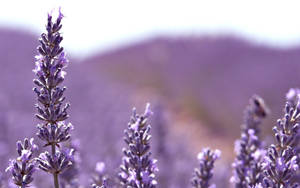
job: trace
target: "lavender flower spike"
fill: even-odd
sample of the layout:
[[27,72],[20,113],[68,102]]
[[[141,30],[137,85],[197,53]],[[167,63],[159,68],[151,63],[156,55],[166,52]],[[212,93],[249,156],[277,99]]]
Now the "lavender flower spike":
[[149,102],[146,106],[146,109],[143,115],[137,115],[135,107],[133,110],[133,114],[129,123],[128,122],[128,127],[125,131],[125,136],[124,140],[129,147],[123,149],[124,156],[122,162],[124,163],[120,166],[121,170],[119,174],[119,178],[123,187],[144,188],[156,188],[157,184],[155,173],[158,169],[156,166],[156,159],[151,159],[150,144],[151,135],[150,134],[150,126],[147,121],[149,117],[152,113],[150,109],[150,105]]
[[37,95],[38,100],[38,104],[36,104],[37,112],[36,117],[43,122],[37,126],[38,130],[37,135],[41,140],[45,142],[45,146],[51,146],[51,155],[47,152],[40,155],[38,162],[41,169],[45,171],[53,174],[55,188],[59,188],[58,178],[58,174],[71,164],[70,156],[59,151],[56,147],[58,147],[60,143],[70,139],[70,130],[72,130],[73,126],[64,122],[68,117],[67,109],[68,109],[70,105],[69,103],[63,104],[65,99],[63,95],[67,87],[61,87],[60,85],[64,80],[66,73],[64,70],[67,66],[68,62],[63,51],[63,47],[59,46],[63,38],[60,33],[60,29],[62,28],[61,22],[63,15],[59,9],[59,14],[55,22],[52,21],[52,15],[48,13],[48,21],[46,27],[47,32],[42,34],[40,40],[40,45],[37,49],[39,54],[36,58],[36,67],[33,71],[38,78],[33,80],[37,87],[33,89]]
[[62,26],[61,23],[62,15],[60,11],[56,22],[52,23],[52,16],[48,15],[47,33],[42,33],[40,41],[41,44],[38,48],[39,55],[37,57],[36,67],[33,71],[37,77],[33,82],[39,87],[34,89],[37,95],[39,104],[36,104],[37,112],[36,117],[44,123],[38,125],[38,131],[37,135],[41,140],[45,141],[45,146],[52,145],[58,146],[59,143],[69,140],[70,136],[69,132],[73,128],[70,123],[66,125],[64,122],[68,117],[67,110],[71,104],[68,103],[63,106],[63,101],[66,99],[63,95],[67,87],[62,87],[58,86],[63,82],[66,73],[64,70],[68,62],[63,51],[63,47],[59,47],[63,38],[59,32]]
[[289,89],[289,90],[286,95],[286,99],[288,103],[289,102],[290,105],[294,107],[292,108],[295,108],[298,102],[300,94],[300,89],[298,88],[293,88]]
[[246,108],[244,115],[244,122],[242,126],[242,131],[240,139],[236,141],[235,146],[236,157],[234,163],[232,164],[233,168],[233,175],[230,180],[233,184],[234,183],[236,188],[247,188],[255,185],[261,181],[262,177],[262,168],[261,163],[266,152],[261,148],[261,142],[259,137],[260,130],[259,125],[264,117],[265,118],[268,113],[268,110],[264,103],[263,99],[256,95],[254,95],[250,100],[250,104]]
[[298,164],[299,158],[296,152],[298,131],[299,129],[300,112],[299,101],[299,96],[297,99],[297,103],[291,102],[291,98],[287,98],[288,101],[285,106],[285,113],[283,117],[277,121],[277,125],[273,127],[274,135],[276,140],[276,144],[272,144],[268,149],[267,154],[264,160],[264,174],[265,172],[264,185],[266,187],[270,187],[279,188],[283,187],[288,188],[295,187],[299,187],[298,184],[291,182],[292,178],[296,175],[296,171],[298,170],[299,166]]
[[36,152],[38,148],[37,147],[33,142],[33,138],[32,137],[29,141],[26,137],[23,143],[20,141],[17,142],[17,152],[19,156],[17,159],[14,159],[10,161],[10,165],[9,166],[6,170],[11,172],[13,177],[12,177],[14,184],[21,188],[24,188],[28,186],[33,180],[33,174],[36,168],[35,165],[35,161],[33,157],[34,152]]
[[213,170],[215,161],[221,156],[221,151],[219,150],[212,151],[212,150],[208,148],[204,148],[198,155],[198,159],[200,164],[200,167],[195,169],[194,176],[191,181],[192,186],[195,188],[214,188],[215,186],[214,184],[210,185],[210,182],[209,182],[213,175]]

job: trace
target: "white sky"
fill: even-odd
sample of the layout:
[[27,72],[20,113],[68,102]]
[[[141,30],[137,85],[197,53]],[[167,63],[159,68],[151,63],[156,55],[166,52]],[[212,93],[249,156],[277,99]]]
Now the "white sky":
[[186,0],[179,1],[173,0],[97,0],[93,1],[87,0],[82,1],[70,0],[51,0],[47,1],[41,0],[0,0],[0,27],[5,26],[16,28],[20,28],[32,31],[37,34],[41,33],[44,29],[47,13],[54,8],[61,6],[63,12],[66,17],[63,21],[64,46],[73,55],[82,56],[92,54],[98,51],[110,49],[120,45],[124,45],[147,38],[163,35],[171,35],[175,36],[182,35],[198,35],[209,34],[230,33],[263,43],[284,47],[300,43],[300,1],[254,0],[196,0],[198,1]]

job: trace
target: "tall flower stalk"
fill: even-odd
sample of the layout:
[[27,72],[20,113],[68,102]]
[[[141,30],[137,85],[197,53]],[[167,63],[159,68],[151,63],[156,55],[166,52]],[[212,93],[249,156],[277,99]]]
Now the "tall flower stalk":
[[69,117],[67,111],[70,105],[69,103],[64,104],[65,97],[63,95],[67,87],[62,87],[60,86],[64,80],[66,73],[64,70],[67,66],[68,62],[63,51],[63,47],[59,46],[63,38],[60,33],[62,26],[61,21],[63,16],[60,10],[57,18],[53,23],[52,19],[52,15],[48,13],[48,18],[46,28],[47,32],[42,34],[40,40],[39,39],[40,45],[37,49],[39,54],[36,57],[36,66],[33,71],[38,78],[33,80],[37,87],[33,89],[37,95],[38,104],[36,106],[38,112],[35,116],[42,122],[37,125],[38,130],[37,135],[45,144],[43,145],[51,147],[51,152],[42,153],[38,159],[39,164],[39,168],[53,175],[54,187],[59,188],[58,175],[69,166],[72,164],[73,151],[66,153],[59,150],[60,143],[70,139],[70,131],[72,128],[72,124],[66,124],[65,120]]
[[150,144],[150,137],[151,139],[150,130],[150,126],[147,121],[149,117],[152,113],[150,109],[150,104],[148,103],[145,111],[143,115],[137,114],[135,108],[133,109],[133,113],[127,129],[125,132],[125,136],[124,140],[128,147],[123,149],[124,156],[120,167],[121,171],[119,174],[119,178],[123,187],[144,188],[156,188],[157,184],[155,173],[158,170],[156,166],[156,159],[151,159]]
[[261,147],[261,142],[259,138],[260,129],[259,125],[262,123],[262,119],[266,117],[268,110],[264,103],[263,99],[256,95],[254,95],[250,100],[250,104],[246,108],[244,114],[244,122],[242,126],[242,131],[240,139],[236,141],[235,146],[236,157],[233,166],[233,175],[230,181],[234,183],[236,188],[247,188],[255,185],[261,181],[262,177],[262,168],[261,163],[263,159],[265,152]]
[[198,155],[199,165],[200,163],[199,168],[196,168],[194,172],[194,175],[191,181],[192,186],[195,188],[214,188],[216,187],[215,184],[211,184],[210,181],[213,176],[213,170],[215,161],[220,158],[221,154],[221,152],[220,150],[216,150],[214,151],[208,148],[204,148]]
[[[264,169],[265,177],[263,182],[265,187],[282,188],[282,187],[289,188],[294,188],[298,187],[298,184],[291,181],[296,174],[296,172],[299,168],[298,161],[299,163],[299,158],[296,151],[297,145],[297,140],[299,128],[300,114],[299,99],[298,95],[291,96],[291,90],[287,96],[287,102],[284,109],[284,114],[282,118],[277,120],[277,124],[273,129],[276,144],[272,144],[268,149],[263,165],[264,165]],[[298,92],[294,92],[295,94]]]

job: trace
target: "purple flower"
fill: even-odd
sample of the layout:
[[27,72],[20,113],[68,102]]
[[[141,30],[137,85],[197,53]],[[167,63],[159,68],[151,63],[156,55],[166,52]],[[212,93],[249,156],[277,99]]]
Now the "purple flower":
[[150,103],[147,103],[146,106],[144,114],[145,119],[146,118],[149,118],[152,114],[153,116],[153,113],[150,108]]
[[69,151],[71,152],[66,153],[57,151],[54,155],[47,152],[41,153],[38,159],[37,160],[39,164],[39,168],[46,172],[53,174],[59,174],[65,170],[72,165],[73,155],[73,150]]
[[213,175],[213,170],[215,161],[220,158],[221,154],[221,151],[217,149],[218,150],[212,151],[212,150],[208,148],[204,148],[198,155],[197,157],[199,161],[200,167],[195,169],[194,175],[191,181],[192,186],[196,188],[208,188],[215,187],[215,185],[213,183],[211,186],[210,182],[209,182]]
[[149,158],[151,157],[150,148],[150,141],[151,137],[150,132],[150,125],[146,122],[152,113],[150,109],[150,105],[149,102],[146,106],[146,109],[143,115],[137,114],[135,107],[133,110],[133,114],[129,123],[128,128],[125,132],[125,136],[124,140],[128,147],[123,149],[124,156],[122,161],[121,170],[119,174],[119,178],[121,183],[124,187],[146,187],[153,188],[157,186],[157,183],[155,173],[158,169],[156,165],[156,160]]
[[[47,33],[42,33],[40,40],[41,45],[38,48],[39,55],[36,56],[36,68],[33,70],[37,77],[34,81],[38,88],[33,88],[37,95],[39,104],[36,105],[37,111],[38,111],[37,118],[43,121],[45,123],[38,128],[41,129],[46,126],[50,126],[53,131],[64,125],[58,125],[68,118],[67,110],[70,106],[68,103],[64,105],[62,104],[65,99],[63,95],[67,87],[61,87],[59,86],[63,81],[65,77],[66,73],[64,70],[68,63],[65,53],[60,45],[62,38],[60,32],[59,32],[62,26],[61,23],[62,16],[61,11],[56,21],[57,22],[52,22],[52,17],[49,13],[48,20],[47,29]],[[66,133],[60,137],[60,140],[68,140],[63,138],[69,135],[68,131],[71,130],[68,128]],[[46,143],[49,144],[57,144],[62,141],[54,140],[53,143]]]
[[26,137],[23,143],[20,141],[17,142],[17,152],[19,156],[17,159],[10,160],[10,163],[6,170],[7,171],[11,172],[12,176],[12,181],[13,179],[14,184],[22,188],[24,188],[28,186],[33,180],[33,174],[36,168],[35,165],[35,160],[33,156],[33,155],[37,150],[37,146],[33,143],[33,139],[32,137],[29,141]]
[[255,185],[261,181],[262,177],[262,161],[266,152],[261,148],[261,142],[259,139],[259,134],[260,130],[259,125],[264,117],[268,114],[268,110],[264,103],[263,99],[256,95],[254,95],[250,100],[250,104],[246,108],[244,115],[244,124],[242,125],[242,129],[241,138],[235,142],[235,151],[237,155],[233,164],[232,163],[233,171],[233,175],[230,180],[231,183],[234,183],[236,188],[241,188],[250,187]]
[[43,146],[54,145],[58,146],[59,143],[64,142],[70,139],[71,135],[70,136],[70,131],[73,130],[73,127],[71,123],[67,124],[67,125],[63,122],[59,122],[55,125],[51,124],[41,125],[40,123],[37,127],[38,129],[37,136],[42,140],[46,142],[47,143]]
[[300,119],[299,98],[295,96],[298,91],[291,89],[287,95],[287,101],[284,111],[285,113],[282,118],[277,121],[277,125],[273,129],[276,143],[269,146],[266,157],[264,159],[264,164],[263,162],[265,176],[264,181],[264,185],[267,187],[273,187],[277,188],[284,187],[297,187],[298,185],[292,182],[292,178],[296,175],[296,171],[297,171],[299,167],[297,161],[299,160],[296,152],[298,135],[299,125],[298,123]]
[[73,149],[66,153],[66,150],[62,151],[58,150],[61,143],[70,139],[70,132],[73,128],[72,124],[64,122],[69,118],[67,111],[70,105],[69,103],[64,103],[65,98],[64,94],[66,87],[60,86],[64,80],[66,74],[65,69],[68,65],[68,61],[62,47],[60,45],[63,39],[60,32],[62,27],[61,22],[63,15],[60,8],[59,10],[59,14],[56,20],[52,22],[52,14],[48,14],[46,29],[47,32],[42,34],[40,40],[39,39],[40,45],[37,49],[39,54],[36,57],[35,69],[33,71],[38,79],[34,79],[34,83],[37,87],[33,89],[37,96],[38,104],[36,104],[37,112],[36,117],[43,122],[37,126],[38,130],[37,135],[41,140],[45,142],[44,147],[51,146],[51,154],[47,152],[41,154],[38,160],[40,169],[53,174],[55,188],[59,188],[58,175],[60,173],[69,167],[74,160],[73,155]]
[[296,88],[291,88],[286,95],[286,98],[288,102],[294,106],[296,106],[298,102],[300,94],[300,89]]

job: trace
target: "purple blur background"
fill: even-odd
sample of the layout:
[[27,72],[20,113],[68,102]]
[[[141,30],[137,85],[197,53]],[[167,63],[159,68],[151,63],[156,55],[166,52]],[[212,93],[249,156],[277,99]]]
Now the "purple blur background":
[[[290,87],[300,87],[300,45],[287,48],[283,48],[259,44],[235,35],[167,36],[155,36],[81,58],[71,53],[67,53],[70,60],[65,83],[68,89],[66,93],[71,105],[69,112],[71,121],[74,125],[73,140],[80,140],[80,154],[82,159],[81,170],[81,181],[86,185],[97,161],[105,161],[111,175],[115,175],[121,162],[123,142],[123,131],[126,127],[130,116],[132,107],[136,106],[139,112],[142,112],[147,102],[151,103],[154,114],[151,120],[152,132],[153,156],[158,159],[160,187],[187,187],[194,168],[197,164],[196,155],[204,147],[218,148],[222,150],[222,160],[216,163],[216,178],[223,188],[228,183],[230,166],[233,160],[234,140],[239,137],[244,107],[248,104],[248,100],[253,94],[257,94],[264,98],[271,111],[270,115],[262,126],[264,136],[268,141],[272,126],[281,115],[286,93]],[[34,117],[36,100],[32,88],[34,61],[39,36],[24,30],[10,29],[2,27],[0,31],[0,98],[0,169],[3,173],[8,164],[8,159],[15,156],[15,142],[26,137],[34,136],[36,131],[35,126],[37,122]]]

